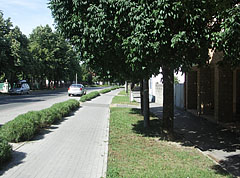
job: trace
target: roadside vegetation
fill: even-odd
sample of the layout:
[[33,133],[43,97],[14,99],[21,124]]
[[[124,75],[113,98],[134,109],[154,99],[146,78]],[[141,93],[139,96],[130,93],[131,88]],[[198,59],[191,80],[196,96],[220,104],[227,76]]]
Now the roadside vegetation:
[[0,138],[0,169],[2,165],[2,164],[11,159],[12,155],[11,156],[12,148],[8,143],[7,141]]
[[98,97],[96,96],[100,96],[100,93],[97,91],[93,91],[95,92],[92,92],[88,94],[81,96],[80,101],[80,102],[84,102],[89,101],[92,99]]
[[52,107],[38,111],[31,111],[24,114],[19,115],[19,116],[3,125],[0,129],[0,137],[5,140],[9,142],[18,142],[30,140],[32,137],[42,129],[45,128],[53,123],[57,121],[61,121],[62,118],[66,116],[77,108],[79,107],[79,102],[73,99],[67,101],[55,104]]
[[112,101],[112,104],[121,104],[134,105],[138,105],[140,104],[135,101],[130,101],[130,99],[128,95],[128,93],[127,93],[123,90],[120,92],[119,92],[118,96],[115,96]]
[[[143,117],[138,109],[111,107],[110,123],[110,127],[109,150],[108,161],[107,178],[118,178],[122,177],[127,178],[141,177],[148,178],[162,177],[166,178],[179,177],[188,177],[195,178],[202,177],[206,178],[219,177],[230,177],[232,176],[224,172],[208,158],[192,147],[181,146],[182,140],[179,136],[178,140],[171,141],[165,140],[164,134],[160,133],[161,123],[159,119],[155,117],[150,117],[152,124],[150,128],[143,128]],[[121,96],[126,98],[123,100],[129,100],[128,96]],[[117,96],[112,101],[116,100],[119,96]]]
[[[12,155],[12,146],[7,142],[20,142],[27,141],[34,137],[39,131],[49,126],[55,122],[61,121],[63,117],[68,116],[72,111],[76,110],[79,106],[79,101],[74,99],[70,99],[70,100],[52,105],[51,107],[38,111],[31,111],[24,114],[19,115],[19,116],[3,125],[0,129],[0,167],[7,161],[11,159]],[[109,92],[120,87],[113,87],[106,90],[108,91],[104,90],[104,92],[92,92],[86,95],[82,96],[80,101],[82,102],[90,100],[100,95],[100,93],[104,93]]]
[[80,98],[80,102],[84,102],[89,101],[92,99],[97,97],[101,95],[99,94],[104,94],[116,89],[121,88],[117,86],[115,86],[113,87],[104,89],[99,91],[95,91],[88,94],[84,95]]

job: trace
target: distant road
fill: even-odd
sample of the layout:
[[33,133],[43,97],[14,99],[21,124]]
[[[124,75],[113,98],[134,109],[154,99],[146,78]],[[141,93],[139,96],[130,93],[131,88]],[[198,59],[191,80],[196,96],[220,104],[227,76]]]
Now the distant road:
[[[20,114],[26,113],[26,112],[34,110],[39,110],[50,107],[51,106],[56,103],[68,100],[69,99],[75,99],[79,101],[80,97],[69,97],[67,93],[67,88],[63,89],[60,89],[48,91],[38,91],[32,92],[28,95],[5,95],[0,96],[0,125],[1,125],[13,119]],[[89,87],[91,88],[86,88],[88,93],[92,91],[100,90],[104,88],[102,87]]]

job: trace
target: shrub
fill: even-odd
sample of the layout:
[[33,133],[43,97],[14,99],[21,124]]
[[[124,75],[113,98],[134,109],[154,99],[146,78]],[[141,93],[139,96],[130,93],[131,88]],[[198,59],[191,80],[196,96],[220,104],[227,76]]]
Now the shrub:
[[92,92],[83,96],[80,98],[80,102],[83,102],[88,101],[94,98],[95,98],[101,94],[97,91],[93,91],[95,92]]
[[102,94],[107,93],[113,90],[110,88],[106,88],[108,89],[104,89],[99,92]]
[[37,128],[33,118],[29,118],[29,113],[25,114],[23,114],[16,117],[15,119],[8,122],[1,127],[0,131],[1,137],[5,139],[10,142],[18,142],[31,139],[33,135],[34,135],[38,128]]
[[117,86],[115,86],[110,89],[112,90],[119,89],[121,87]]
[[11,156],[12,148],[9,144],[8,144],[6,140],[3,140],[1,137],[0,139],[0,166],[2,166],[4,162],[5,162],[11,159],[12,155]]
[[79,107],[79,102],[76,100],[72,99],[67,101],[55,104],[51,107],[40,111],[31,111],[25,114],[19,115],[19,116],[3,125],[0,129],[0,136],[10,142],[17,142],[29,140],[42,128],[46,127],[50,125],[54,122],[58,120],[61,120],[62,117],[66,116],[72,111]]

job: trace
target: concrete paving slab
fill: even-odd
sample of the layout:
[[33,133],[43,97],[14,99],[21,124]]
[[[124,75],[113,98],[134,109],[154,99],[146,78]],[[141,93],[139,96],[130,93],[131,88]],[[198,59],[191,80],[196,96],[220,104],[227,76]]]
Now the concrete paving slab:
[[109,131],[109,106],[114,95],[116,95],[120,90],[115,90],[108,94],[105,94],[81,106],[81,108],[72,115],[66,118],[60,123],[56,125],[53,125],[31,141],[27,142],[23,145],[15,150],[13,154],[13,161],[0,171],[0,176],[4,178],[80,178],[96,178],[105,177],[106,173],[107,163],[108,135]]

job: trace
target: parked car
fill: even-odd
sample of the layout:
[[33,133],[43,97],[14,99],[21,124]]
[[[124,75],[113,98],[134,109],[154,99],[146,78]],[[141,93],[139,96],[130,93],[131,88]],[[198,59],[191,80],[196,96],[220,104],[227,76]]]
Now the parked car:
[[15,94],[25,94],[25,93],[29,94],[30,92],[30,88],[27,82],[25,81],[27,80],[21,80],[23,81],[19,81],[10,91],[10,93]]
[[79,95],[81,96],[86,94],[86,90],[84,86],[81,84],[72,84],[68,89],[68,96]]

